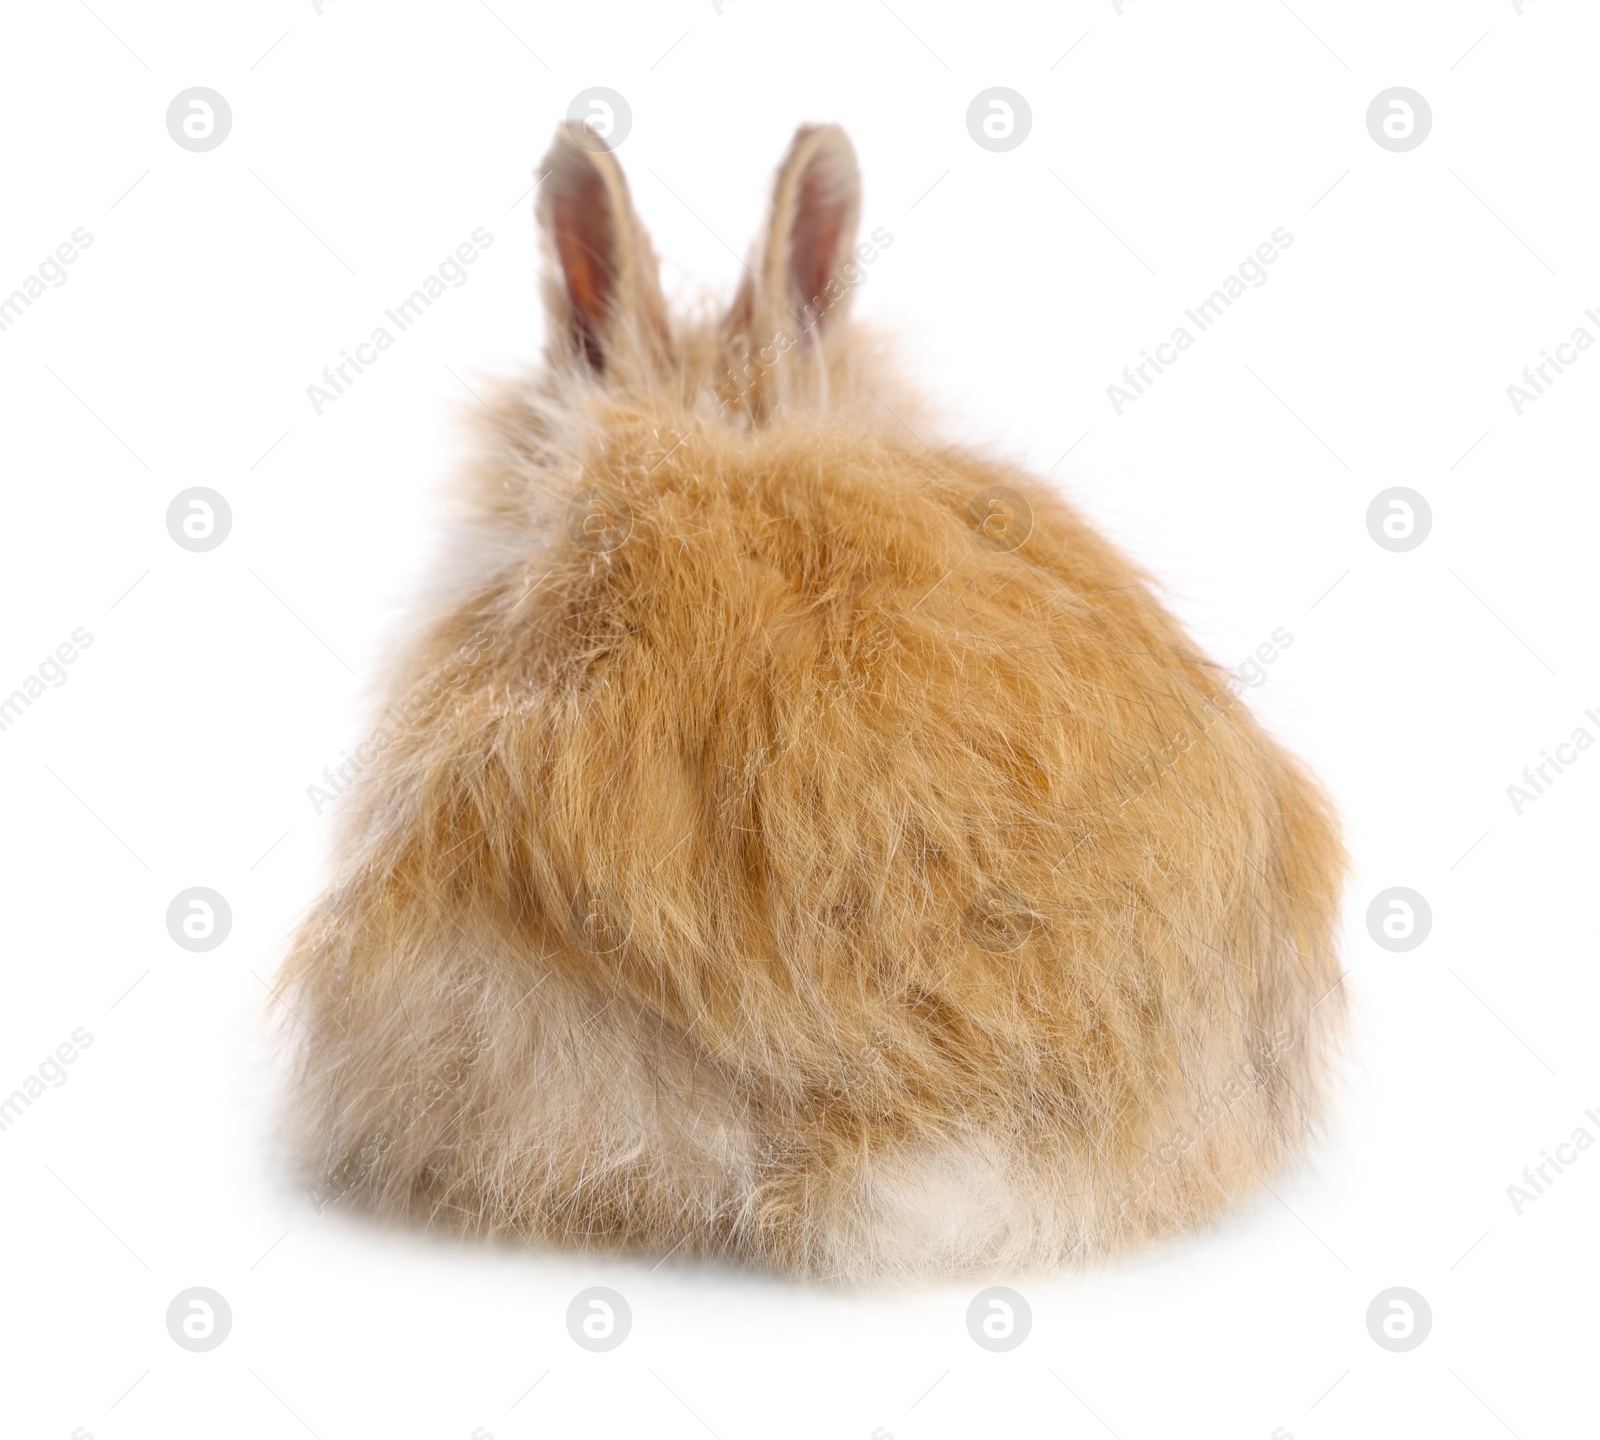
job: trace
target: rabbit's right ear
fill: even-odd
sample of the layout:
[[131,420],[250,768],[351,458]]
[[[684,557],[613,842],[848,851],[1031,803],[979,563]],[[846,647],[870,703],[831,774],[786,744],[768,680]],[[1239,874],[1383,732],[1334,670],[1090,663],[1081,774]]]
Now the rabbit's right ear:
[[731,327],[744,332],[754,346],[766,343],[775,327],[790,331],[803,348],[841,330],[852,288],[846,277],[853,255],[861,206],[860,176],[853,148],[843,129],[836,125],[800,127],[778,171],[767,226],[729,315]]
[[559,128],[544,163],[536,207],[548,259],[543,288],[551,323],[551,348],[557,355],[585,366],[595,373],[614,377],[661,366],[670,354],[670,335],[654,251],[633,209],[623,172],[606,142],[581,122],[567,121]]

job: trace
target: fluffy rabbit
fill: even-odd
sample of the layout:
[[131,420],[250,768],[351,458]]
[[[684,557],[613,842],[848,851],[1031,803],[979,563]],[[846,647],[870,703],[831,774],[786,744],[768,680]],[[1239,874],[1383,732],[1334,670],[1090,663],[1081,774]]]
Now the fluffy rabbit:
[[851,144],[837,127],[802,127],[778,171],[770,219],[727,316],[704,326],[669,320],[652,252],[613,154],[591,130],[558,130],[536,201],[547,258],[548,354],[538,374],[484,398],[481,454],[468,476],[465,531],[442,602],[393,674],[366,765],[343,806],[339,873],[296,936],[283,990],[300,1043],[296,1100],[318,1199],[542,1242],[727,1258],[780,1272],[855,1282],[1055,1267],[1196,1225],[1292,1156],[1316,1121],[1328,1049],[1344,1012],[1333,935],[1345,862],[1330,804],[1299,764],[1264,734],[1129,562],[1044,484],[991,457],[942,445],[847,321],[867,250],[858,245],[859,179]]

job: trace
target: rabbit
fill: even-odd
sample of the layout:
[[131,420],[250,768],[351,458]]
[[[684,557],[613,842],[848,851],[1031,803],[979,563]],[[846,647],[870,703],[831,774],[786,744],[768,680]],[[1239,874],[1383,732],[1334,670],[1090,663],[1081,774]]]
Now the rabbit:
[[541,368],[486,395],[440,595],[387,680],[381,716],[341,811],[335,878],[294,935],[280,991],[296,1041],[290,1112],[316,1200],[478,1236],[737,1265],[806,1281],[874,1286],[1075,1267],[1198,1227],[1294,1159],[1318,1127],[1345,1010],[1334,932],[1346,862],[1332,805],[1306,769],[1268,737],[1159,601],[1151,581],[1042,481],[992,456],[932,440],[928,414],[848,313],[868,259],[893,238],[859,241],[860,179],[852,145],[838,126],[802,126],[778,169],[768,220],[727,313],[695,324],[669,318],[653,253],[614,153],[591,128],[559,127],[536,193],[549,330]]

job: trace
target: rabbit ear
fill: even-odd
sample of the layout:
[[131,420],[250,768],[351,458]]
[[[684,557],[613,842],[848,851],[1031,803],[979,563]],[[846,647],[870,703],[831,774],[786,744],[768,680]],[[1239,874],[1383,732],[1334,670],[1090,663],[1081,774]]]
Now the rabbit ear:
[[768,326],[787,330],[803,345],[841,329],[852,288],[843,274],[854,250],[861,205],[860,178],[853,147],[841,127],[828,125],[800,127],[779,170],[769,217],[754,272],[747,272],[733,311],[734,322],[761,345]]
[[563,122],[544,161],[537,210],[547,254],[544,290],[551,321],[551,350],[609,376],[665,362],[671,345],[655,254],[634,212],[621,168],[604,140],[581,122]]

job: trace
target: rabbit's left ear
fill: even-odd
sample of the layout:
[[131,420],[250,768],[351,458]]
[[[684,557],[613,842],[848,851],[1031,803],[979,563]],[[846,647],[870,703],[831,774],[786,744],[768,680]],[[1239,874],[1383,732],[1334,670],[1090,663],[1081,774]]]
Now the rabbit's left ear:
[[758,346],[765,341],[770,326],[786,329],[802,344],[812,344],[841,327],[853,287],[848,276],[861,212],[860,177],[853,148],[842,127],[828,125],[800,127],[779,168],[765,234],[735,301],[732,319]]
[[579,362],[597,374],[611,376],[661,365],[670,352],[669,331],[653,248],[634,211],[622,170],[609,146],[592,129],[572,120],[561,125],[545,161],[536,207],[548,255],[544,289],[552,328],[552,349],[563,358]]

